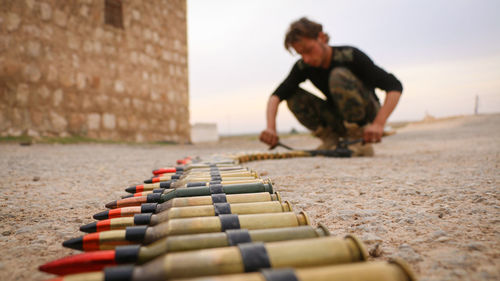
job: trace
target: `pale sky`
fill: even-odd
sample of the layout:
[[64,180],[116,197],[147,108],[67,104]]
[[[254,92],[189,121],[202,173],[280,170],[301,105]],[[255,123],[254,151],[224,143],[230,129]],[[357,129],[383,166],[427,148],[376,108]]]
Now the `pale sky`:
[[[352,45],[364,51],[376,64],[395,75],[403,83],[404,89],[400,103],[388,121],[422,120],[426,113],[436,117],[441,117],[474,113],[474,97],[479,94],[479,113],[500,112],[500,0],[422,0],[418,1],[406,0],[308,0],[251,0],[188,0],[188,28],[190,103],[190,123],[203,122],[217,123],[220,134],[258,133],[265,128],[265,109],[268,97],[288,74],[292,66],[299,57],[291,55],[283,48],[283,39],[290,22],[304,16],[323,24],[323,28],[330,36],[330,45]],[[278,114],[278,130],[284,132],[294,128],[305,130],[295,119],[288,109],[286,103],[282,101]],[[382,102],[386,94],[381,90],[378,94]],[[312,91],[315,87],[307,83],[303,86]]]

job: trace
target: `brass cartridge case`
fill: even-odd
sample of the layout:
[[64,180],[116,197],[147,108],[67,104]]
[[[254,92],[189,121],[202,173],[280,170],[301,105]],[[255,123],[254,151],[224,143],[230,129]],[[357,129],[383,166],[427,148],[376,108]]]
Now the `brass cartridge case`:
[[216,174],[224,175],[241,174],[253,174],[257,173],[253,170],[252,170],[245,168],[239,168],[241,169],[225,170],[215,170],[217,171],[211,170],[193,170],[189,172],[182,174],[181,178],[185,177],[204,176],[210,175],[215,173]]
[[[235,179],[231,178],[222,180],[221,183],[222,185],[235,184],[246,183],[263,182],[263,179],[250,177],[251,178],[239,179]],[[148,184],[144,184],[142,188],[142,193],[149,192],[147,191],[152,191],[161,187],[160,182],[158,183]],[[189,180],[189,181],[181,185],[182,184],[176,184],[174,183],[170,184],[174,186],[177,188],[183,187],[182,188],[186,187],[187,183],[196,182],[196,181]],[[210,180],[203,180],[198,182],[204,182],[206,187],[210,184]]]
[[[225,184],[249,183],[262,182],[262,180],[254,176],[243,176],[239,177],[223,177],[222,176],[221,181],[227,182]],[[171,183],[171,188],[180,188],[185,187],[188,183],[199,182],[209,182],[213,180],[211,177],[198,177],[194,178],[188,178],[179,180]]]
[[[165,255],[143,265],[134,268],[133,280],[162,280],[174,278],[183,278],[240,273],[250,270],[257,270],[261,268],[283,268],[292,267],[297,268],[352,263],[366,260],[367,255],[363,245],[355,238],[350,235],[345,238],[331,237],[274,242],[257,245],[258,243],[248,244],[240,244],[240,246],[174,253]],[[243,254],[243,248],[259,246],[262,251],[256,256],[247,255]],[[258,264],[249,269],[249,263],[253,264],[255,257],[260,260]]]
[[[233,246],[230,241],[230,235],[231,231],[223,232],[173,236],[164,238],[149,245],[140,248],[138,258],[138,263],[142,264],[151,260],[163,254],[175,252],[188,251],[203,249]],[[251,242],[269,242],[293,240],[314,238],[328,236],[330,235],[328,229],[321,225],[316,229],[308,225],[303,226],[253,230],[248,231]]]
[[[221,222],[221,216],[215,216],[213,217],[202,217],[178,219],[169,220],[168,222],[164,223],[148,228],[144,241],[147,244],[151,243],[159,239],[167,236],[189,234],[220,232],[225,230]],[[304,225],[309,225],[310,221],[305,212],[301,212],[298,214],[291,212],[284,212],[282,213],[252,214],[246,215],[233,215],[238,217],[238,221],[241,229],[246,229],[250,230],[257,229],[262,229],[299,226]]]
[[[242,203],[253,202],[276,201],[281,201],[281,197],[279,193],[271,194],[268,192],[260,192],[256,193],[251,193],[231,194],[227,194],[226,197],[228,203]],[[170,207],[183,207],[190,206],[209,205],[213,204],[212,196],[194,196],[192,197],[181,197],[175,198],[167,202],[172,202]]]
[[[331,266],[313,267],[293,269],[287,269],[265,270],[267,274],[271,273],[286,272],[288,276],[293,276],[299,281],[388,281],[417,281],[416,277],[407,264],[400,260],[392,260],[388,262],[373,262],[357,263]],[[264,281],[268,280],[262,272],[257,273],[237,274],[222,276],[213,276],[200,278],[186,279],[181,280],[186,281]],[[181,281],[179,280],[171,280],[174,281]]]
[[[213,205],[203,205],[201,206],[177,207],[157,214],[155,219],[151,219],[152,226],[171,219],[182,218],[216,216],[216,207]],[[292,211],[291,205],[287,200],[283,203],[276,201],[271,201],[267,202],[255,202],[245,203],[229,204],[231,214],[250,214],[271,213],[288,212]]]
[[[172,219],[215,216],[218,215],[218,205],[204,205],[200,206],[177,207],[155,214],[146,214],[134,215],[134,217],[122,217],[99,221],[97,226],[104,225],[106,226],[102,228],[96,227],[95,232],[103,231],[123,229],[130,226],[143,225],[153,226],[162,223],[164,223]],[[291,205],[287,200],[283,203],[278,201],[269,201],[267,202],[257,202],[230,204],[223,204],[226,208],[222,211],[233,214],[252,214],[273,213],[288,212],[292,211]]]

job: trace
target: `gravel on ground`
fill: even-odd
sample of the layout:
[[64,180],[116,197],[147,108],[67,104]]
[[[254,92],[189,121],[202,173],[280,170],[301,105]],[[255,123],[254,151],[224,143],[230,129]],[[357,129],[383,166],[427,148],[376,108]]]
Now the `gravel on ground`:
[[[244,164],[274,181],[276,190],[281,192],[283,199],[291,201],[296,211],[306,210],[314,225],[321,222],[327,226],[333,235],[355,234],[365,242],[373,260],[385,260],[396,256],[408,262],[421,280],[500,280],[500,274],[500,114],[458,117],[410,124],[375,146],[376,156],[372,158],[301,158],[259,161]],[[53,277],[36,270],[39,265],[78,252],[63,248],[61,244],[64,240],[82,235],[78,227],[93,221],[92,215],[105,209],[104,204],[125,194],[124,189],[149,177],[152,169],[171,165],[178,159],[188,155],[206,157],[215,154],[267,149],[254,138],[225,138],[216,144],[166,146],[162,145],[78,144],[73,145],[39,144],[25,146],[9,143],[0,143],[0,280],[39,280]],[[317,140],[307,136],[284,138],[283,142],[293,147],[312,148],[318,145]]]

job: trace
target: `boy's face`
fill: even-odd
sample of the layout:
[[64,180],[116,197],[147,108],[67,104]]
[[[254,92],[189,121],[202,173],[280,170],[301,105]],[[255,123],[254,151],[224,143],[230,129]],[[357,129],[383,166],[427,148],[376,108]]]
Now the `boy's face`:
[[327,53],[328,46],[323,33],[319,34],[318,38],[314,39],[303,37],[298,41],[292,44],[292,46],[297,53],[300,54],[304,62],[309,65],[315,67],[322,67],[327,68],[329,65]]

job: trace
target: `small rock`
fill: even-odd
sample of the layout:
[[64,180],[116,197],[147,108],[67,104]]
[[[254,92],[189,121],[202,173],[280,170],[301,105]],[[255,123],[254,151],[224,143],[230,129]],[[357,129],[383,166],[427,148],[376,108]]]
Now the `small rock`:
[[33,181],[35,181],[35,182],[40,180],[40,177],[39,176],[35,176],[34,178],[33,176]]
[[469,250],[476,251],[482,251],[486,248],[483,243],[477,242],[472,242],[466,245],[466,246]]
[[438,238],[443,236],[447,236],[447,233],[446,232],[442,230],[438,230],[438,231],[433,232],[431,236],[433,240],[434,239],[438,239]]
[[405,222],[409,224],[413,224],[416,222],[414,220],[410,218],[408,218],[404,219]]
[[34,241],[33,240],[32,244],[45,244],[48,242],[42,239],[39,239]]
[[20,234],[27,233],[32,231],[32,227],[26,226],[24,227],[23,227],[17,230],[16,233],[16,234]]
[[376,243],[369,251],[369,255],[373,257],[378,257],[382,255],[383,251],[380,243]]
[[450,240],[450,238],[446,236],[442,236],[437,239],[435,240],[438,242],[445,242]]

